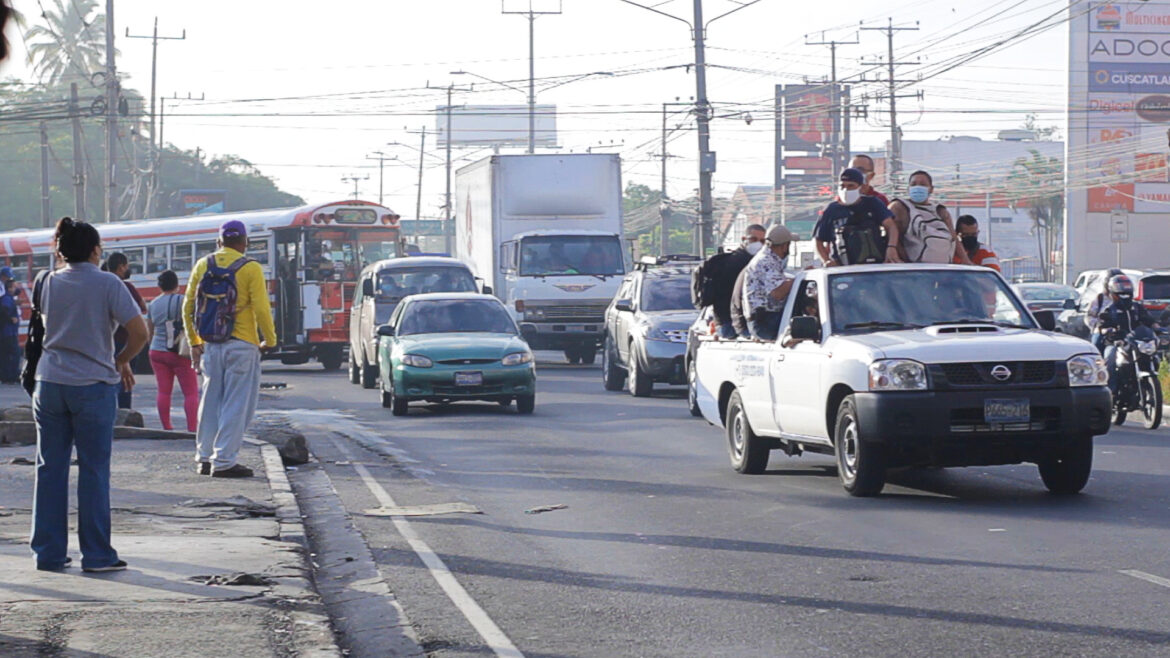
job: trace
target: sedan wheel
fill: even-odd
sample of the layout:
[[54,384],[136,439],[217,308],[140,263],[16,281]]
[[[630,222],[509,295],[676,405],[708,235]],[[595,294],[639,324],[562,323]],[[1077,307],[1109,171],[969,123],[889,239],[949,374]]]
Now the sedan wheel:
[[620,391],[624,383],[626,375],[613,361],[613,351],[614,347],[611,339],[607,336],[604,342],[602,353],[602,362],[601,367],[604,389],[608,391]]
[[687,397],[690,414],[695,417],[700,417],[702,413],[698,405],[697,396],[697,388],[698,384],[697,379],[696,367],[693,358],[689,363],[687,368],[688,380],[688,395]]

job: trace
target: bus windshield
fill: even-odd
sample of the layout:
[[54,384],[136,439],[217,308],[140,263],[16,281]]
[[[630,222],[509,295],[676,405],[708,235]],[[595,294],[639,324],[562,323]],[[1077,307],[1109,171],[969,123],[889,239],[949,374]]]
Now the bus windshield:
[[536,236],[522,239],[519,274],[525,276],[593,275],[597,276],[624,275],[624,266],[620,242],[616,236]]

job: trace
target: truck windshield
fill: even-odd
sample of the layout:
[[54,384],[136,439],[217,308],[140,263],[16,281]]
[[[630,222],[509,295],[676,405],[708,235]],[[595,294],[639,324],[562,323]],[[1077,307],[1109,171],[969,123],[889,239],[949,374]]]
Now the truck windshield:
[[407,335],[463,332],[516,334],[515,324],[501,303],[490,300],[426,300],[413,302],[405,311],[399,325],[398,335]]
[[615,236],[540,236],[524,238],[521,244],[519,275],[526,276],[591,275],[624,275],[624,266],[619,239]]
[[967,270],[946,271],[932,269],[920,271],[895,270],[836,275],[829,278],[829,306],[833,333],[865,332],[948,324],[987,323],[1036,328],[1028,314],[1018,305],[1001,279],[993,272],[984,273]]

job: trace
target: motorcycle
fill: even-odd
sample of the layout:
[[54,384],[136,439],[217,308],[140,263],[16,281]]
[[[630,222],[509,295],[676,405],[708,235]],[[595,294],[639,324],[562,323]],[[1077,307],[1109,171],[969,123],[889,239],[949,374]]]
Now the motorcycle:
[[1117,349],[1115,377],[1117,378],[1116,393],[1114,401],[1113,423],[1122,426],[1129,412],[1141,411],[1144,417],[1144,428],[1153,430],[1159,427],[1162,419],[1163,395],[1158,375],[1160,341],[1153,329],[1143,325],[1137,327],[1115,343]]

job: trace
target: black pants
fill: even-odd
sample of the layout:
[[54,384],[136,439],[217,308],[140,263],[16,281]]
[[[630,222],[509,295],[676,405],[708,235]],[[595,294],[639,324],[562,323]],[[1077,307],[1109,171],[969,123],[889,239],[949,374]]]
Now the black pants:
[[[125,389],[124,385],[119,382],[118,387],[117,400],[119,409],[132,409],[132,396],[131,391]],[[115,346],[114,351],[115,357],[120,353],[126,344],[115,340]]]
[[21,357],[18,336],[0,336],[0,382],[7,383],[17,383],[20,379],[20,367]]

